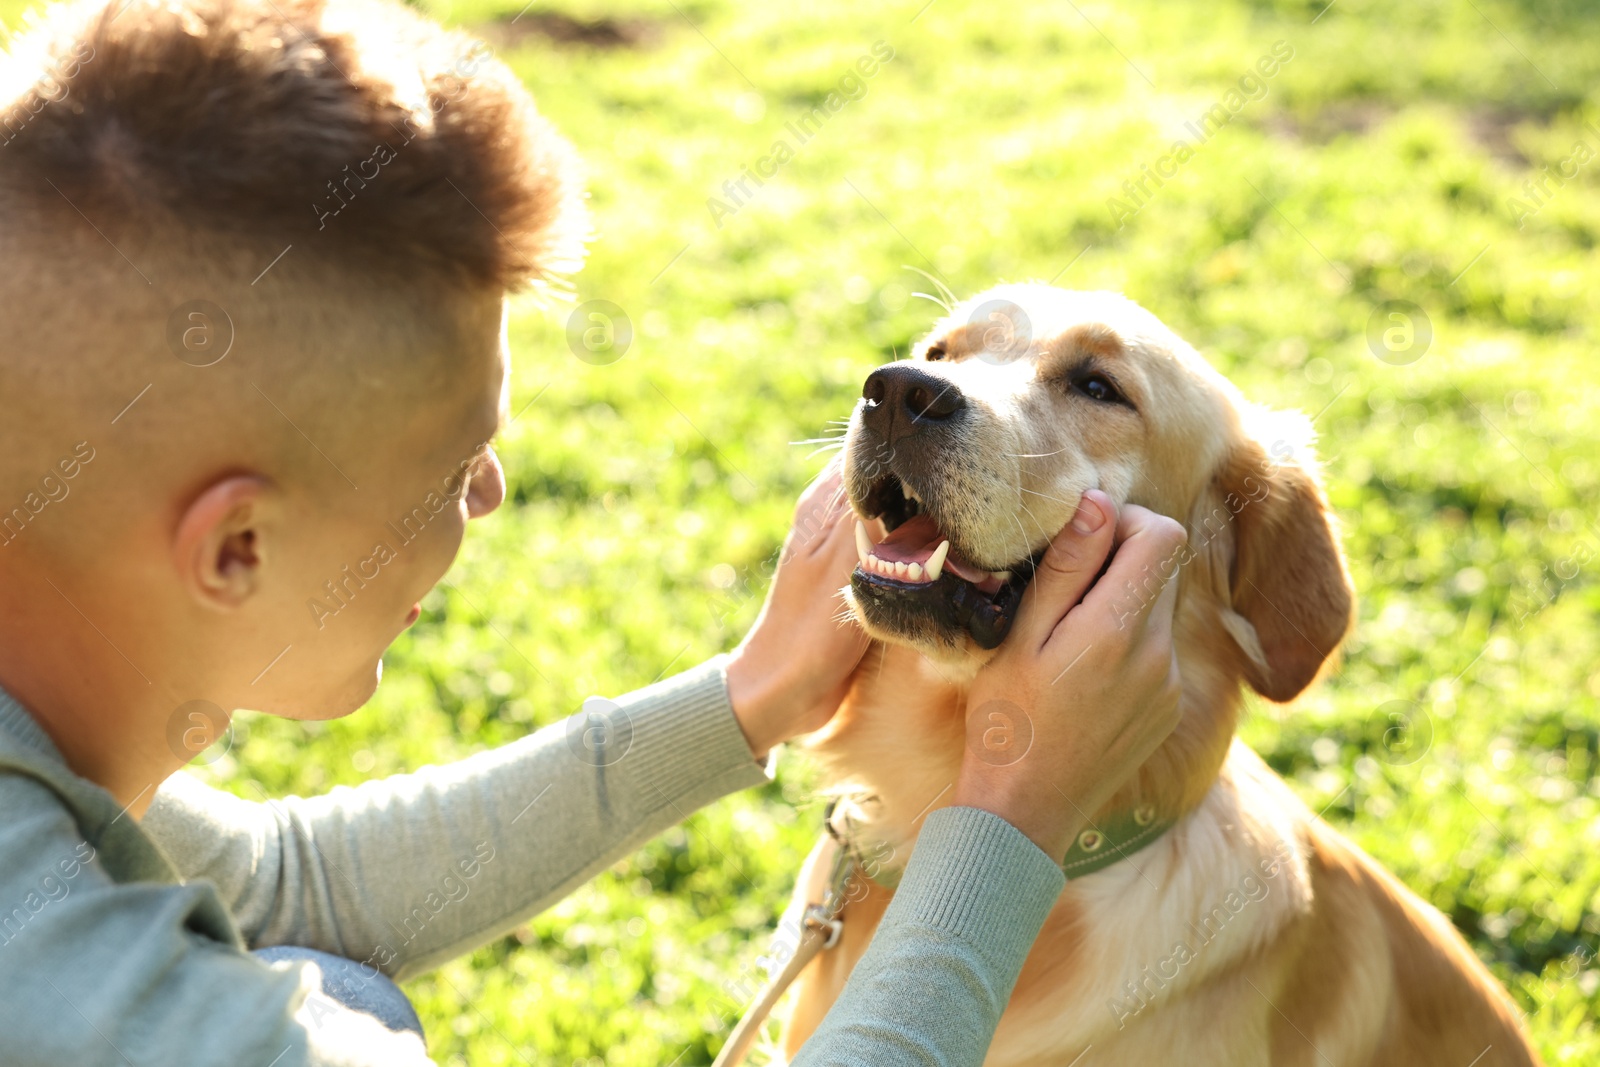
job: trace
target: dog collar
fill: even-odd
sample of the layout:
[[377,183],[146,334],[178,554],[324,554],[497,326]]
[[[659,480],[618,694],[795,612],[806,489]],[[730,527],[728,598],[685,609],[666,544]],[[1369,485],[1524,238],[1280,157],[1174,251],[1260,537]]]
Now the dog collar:
[[[1062,870],[1069,881],[1094,873],[1125,859],[1156,841],[1176,824],[1177,819],[1157,819],[1154,806],[1145,804],[1128,811],[1117,812],[1082,830],[1062,860]],[[895,889],[900,880],[901,870],[876,861],[879,856],[892,853],[892,849],[880,846],[863,849],[862,844],[851,835],[842,833],[834,826],[833,817],[837,801],[828,803],[824,818],[824,827],[854,860],[857,869],[870,880],[887,889]]]
[[1080,832],[1062,860],[1062,869],[1068,880],[1084,877],[1125,859],[1152,843],[1176,824],[1177,819],[1159,819],[1152,805],[1140,805],[1132,810],[1114,813]]

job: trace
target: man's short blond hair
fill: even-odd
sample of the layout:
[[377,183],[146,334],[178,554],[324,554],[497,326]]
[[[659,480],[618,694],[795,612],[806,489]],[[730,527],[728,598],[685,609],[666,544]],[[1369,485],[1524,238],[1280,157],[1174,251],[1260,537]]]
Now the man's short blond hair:
[[436,26],[398,3],[358,0],[97,0],[48,7],[0,58],[0,208],[12,226],[82,216],[137,243],[216,244],[274,252],[290,244],[326,266],[385,276],[450,278],[512,290],[545,283],[577,267],[587,230],[573,153],[486,44]]

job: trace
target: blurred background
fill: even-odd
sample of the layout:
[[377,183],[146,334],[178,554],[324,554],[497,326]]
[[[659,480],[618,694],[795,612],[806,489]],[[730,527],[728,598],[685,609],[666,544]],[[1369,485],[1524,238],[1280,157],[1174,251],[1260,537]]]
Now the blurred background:
[[[1257,400],[1313,415],[1361,600],[1341,671],[1292,708],[1255,703],[1243,734],[1307,801],[1446,914],[1511,990],[1551,1064],[1600,1063],[1600,724],[1597,333],[1600,329],[1600,58],[1592,0],[1216,1],[1208,4],[907,2],[740,5],[713,0],[547,3],[425,0],[429,13],[474,35],[517,72],[590,164],[598,237],[567,306],[519,302],[512,326],[517,416],[503,434],[508,504],[471,532],[460,560],[389,655],[379,696],[358,716],[322,725],[240,716],[230,748],[203,756],[195,771],[245,796],[311,791],[464,756],[574,712],[586,695],[620,693],[733,646],[754,617],[797,493],[824,461],[803,444],[849,413],[867,371],[904,353],[934,319],[936,282],[963,298],[1002,279],[1124,291],[1156,313]],[[409,985],[442,1064],[706,1065],[744,1004],[750,970],[822,816],[803,765],[789,756],[775,785],[712,806],[507,938]],[[30,5],[0,0],[12,26]]]

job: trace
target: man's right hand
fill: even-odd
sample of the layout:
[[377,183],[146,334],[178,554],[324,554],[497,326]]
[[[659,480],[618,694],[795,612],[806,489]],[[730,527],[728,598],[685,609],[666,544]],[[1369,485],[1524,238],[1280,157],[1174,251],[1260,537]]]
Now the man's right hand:
[[[987,810],[1009,821],[1059,863],[1094,811],[1098,810],[1167,737],[1179,722],[1179,676],[1172,638],[1178,552],[1187,537],[1179,523],[1132,504],[1119,514],[1107,494],[1093,489],[1085,493],[1074,519],[1051,543],[1024,598],[1013,630],[993,660],[979,673],[968,696],[969,739],[982,735],[983,723],[995,709],[1015,729],[1032,729],[1026,753],[1013,763],[995,757],[969,742],[953,803]],[[1115,545],[1116,554],[1102,580],[1094,580]]]

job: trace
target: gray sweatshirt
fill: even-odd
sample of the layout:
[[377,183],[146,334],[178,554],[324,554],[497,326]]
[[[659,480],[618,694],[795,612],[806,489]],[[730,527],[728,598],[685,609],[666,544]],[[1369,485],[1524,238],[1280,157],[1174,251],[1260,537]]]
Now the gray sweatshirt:
[[[245,950],[284,943],[335,952],[402,981],[502,935],[713,799],[766,780],[732,714],[721,657],[615,701],[599,738],[569,719],[499,749],[316,797],[258,803],[233,797],[180,773],[163,783],[142,822],[125,813],[108,792],[71,772],[46,734],[21,706],[0,691],[0,1067],[199,1067],[422,1067],[430,1062],[419,1042],[321,998],[322,1010],[306,1011],[316,976],[308,963],[264,964]],[[974,808],[950,808],[931,813],[889,911],[841,997],[795,1064],[979,1065],[1032,942],[1064,883],[1060,867],[1007,822]]]

